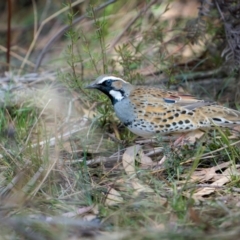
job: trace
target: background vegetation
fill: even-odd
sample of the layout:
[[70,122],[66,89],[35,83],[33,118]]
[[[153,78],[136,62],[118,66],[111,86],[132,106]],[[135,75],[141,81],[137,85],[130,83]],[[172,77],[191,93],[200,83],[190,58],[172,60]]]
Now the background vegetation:
[[114,115],[109,99],[97,92],[84,90],[84,86],[103,73],[115,74],[134,84],[153,86],[188,92],[200,97],[217,101],[221,104],[237,109],[240,103],[239,92],[239,29],[240,6],[238,1],[156,0],[140,0],[136,1],[110,0],[105,2],[96,0],[58,1],[44,1],[30,0],[12,1],[0,1],[0,101],[1,105],[0,114],[0,238],[5,239],[191,239],[236,239],[239,235],[240,212],[239,207],[239,136],[237,127],[234,131],[217,129],[196,141],[195,136],[190,137],[191,143],[180,148],[173,147],[171,138],[160,135],[156,141],[138,138],[121,125]]

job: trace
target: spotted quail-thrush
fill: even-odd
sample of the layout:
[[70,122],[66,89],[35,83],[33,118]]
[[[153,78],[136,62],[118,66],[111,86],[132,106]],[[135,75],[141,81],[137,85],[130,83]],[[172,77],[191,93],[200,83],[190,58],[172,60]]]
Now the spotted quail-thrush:
[[95,79],[97,80],[85,88],[91,89],[98,89],[110,98],[117,116],[124,125],[128,127],[128,129],[137,135],[144,137],[150,137],[159,134],[183,133],[199,129],[208,129],[217,126],[230,128],[240,123],[240,112],[235,110],[224,107],[212,102],[197,99],[190,95],[177,92],[169,91],[157,88],[140,86],[135,86],[127,82],[120,78],[109,75],[103,75]]

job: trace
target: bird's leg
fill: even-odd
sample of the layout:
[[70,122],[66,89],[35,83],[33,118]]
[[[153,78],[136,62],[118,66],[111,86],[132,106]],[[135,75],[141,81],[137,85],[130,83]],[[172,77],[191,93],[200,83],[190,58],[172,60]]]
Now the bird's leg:
[[185,141],[186,143],[187,139],[186,138],[187,134],[185,133],[181,134],[173,143],[173,147],[181,146],[181,148],[184,144]]
[[202,138],[202,136],[203,136],[205,132],[199,129],[196,129],[196,130],[188,132],[183,133],[174,141],[173,145],[174,147],[179,146],[183,147],[182,146],[187,143],[188,144],[195,144],[198,139]]

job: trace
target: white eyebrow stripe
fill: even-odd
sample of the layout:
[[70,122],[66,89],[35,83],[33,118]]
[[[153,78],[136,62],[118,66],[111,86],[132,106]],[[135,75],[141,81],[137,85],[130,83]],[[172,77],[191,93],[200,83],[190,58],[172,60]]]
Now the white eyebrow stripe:
[[100,84],[104,82],[106,80],[110,79],[115,80],[119,80],[125,82],[123,83],[127,83],[127,82],[120,78],[119,78],[112,76],[108,76],[104,77],[103,79],[100,79],[102,80],[97,83]]

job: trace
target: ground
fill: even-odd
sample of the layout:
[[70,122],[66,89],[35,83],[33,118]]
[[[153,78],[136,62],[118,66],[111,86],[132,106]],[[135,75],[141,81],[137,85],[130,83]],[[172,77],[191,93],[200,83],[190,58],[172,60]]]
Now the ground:
[[[1,239],[189,239],[236,239],[239,235],[240,198],[239,177],[239,129],[225,129],[217,128],[200,136],[195,133],[180,147],[173,144],[174,138],[170,136],[157,136],[153,139],[142,139],[129,132],[115,116],[110,101],[101,93],[84,89],[87,84],[103,73],[115,74],[134,84],[159,87],[190,93],[200,98],[216,101],[225,106],[237,109],[239,105],[239,75],[237,67],[238,54],[229,50],[226,35],[232,28],[224,28],[237,11],[237,2],[223,7],[220,0],[212,4],[204,0],[202,5],[197,1],[111,1],[78,1],[64,2],[27,1],[12,1],[11,28],[6,21],[9,14],[7,5],[0,4],[2,24],[0,30],[4,36],[0,41],[1,60],[0,67],[1,137],[0,154]],[[11,29],[11,41],[6,37]]]

